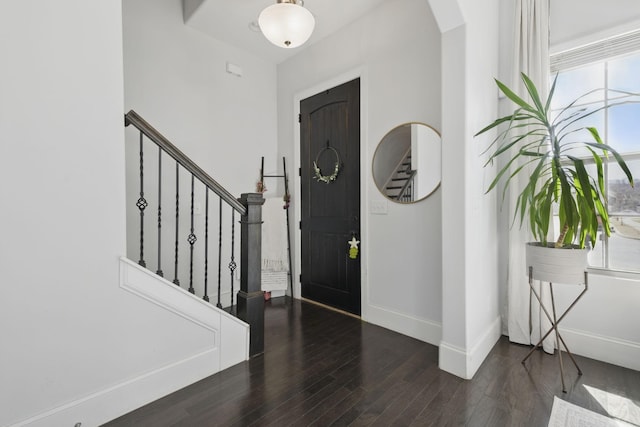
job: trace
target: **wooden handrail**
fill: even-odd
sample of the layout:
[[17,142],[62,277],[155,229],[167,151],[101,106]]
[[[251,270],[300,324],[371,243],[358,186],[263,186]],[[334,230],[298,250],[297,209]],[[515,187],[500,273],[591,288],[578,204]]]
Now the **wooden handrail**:
[[132,109],[125,116],[125,126],[132,125],[140,131],[163,150],[212,191],[243,216],[247,213],[246,208],[230,193],[210,176],[151,125],[147,122]]

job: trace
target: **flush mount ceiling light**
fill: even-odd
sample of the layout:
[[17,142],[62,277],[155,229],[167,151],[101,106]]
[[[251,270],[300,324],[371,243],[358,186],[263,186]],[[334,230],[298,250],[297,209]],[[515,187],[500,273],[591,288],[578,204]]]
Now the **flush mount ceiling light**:
[[308,40],[312,33],[315,25],[315,20],[311,12],[304,8],[302,0],[278,0],[278,3],[267,7],[261,13],[258,20],[261,31],[268,40],[275,45],[284,48],[294,48],[303,44]]

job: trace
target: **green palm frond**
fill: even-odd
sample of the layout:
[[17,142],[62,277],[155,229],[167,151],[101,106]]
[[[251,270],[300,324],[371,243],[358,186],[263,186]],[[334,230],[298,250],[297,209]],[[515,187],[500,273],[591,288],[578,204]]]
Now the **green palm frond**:
[[[497,119],[479,131],[476,137],[496,128],[497,134],[482,154],[489,154],[485,166],[500,158],[505,158],[504,165],[499,170],[487,189],[487,193],[496,188],[500,182],[504,182],[502,193],[503,201],[509,185],[513,185],[513,178],[524,173],[530,174],[516,201],[513,223],[519,218],[521,226],[527,217],[533,237],[546,244],[554,206],[558,206],[561,234],[555,246],[576,243],[583,248],[588,241],[594,247],[599,226],[609,235],[610,230],[606,204],[606,198],[603,163],[611,154],[632,187],[633,176],[621,155],[603,141],[596,128],[589,126],[584,122],[600,111],[619,105],[638,102],[638,94],[622,91],[615,91],[622,96],[615,103],[593,109],[575,107],[587,96],[591,95],[594,91],[587,92],[554,114],[554,118],[550,119],[552,100],[556,87],[557,75],[545,100],[532,81],[526,74],[520,73],[528,97],[519,95],[497,79],[495,81],[501,92],[517,106],[513,113]],[[578,148],[587,148],[596,167],[594,177],[590,174],[583,159],[570,154]],[[574,137],[584,134],[591,139],[583,141]]]

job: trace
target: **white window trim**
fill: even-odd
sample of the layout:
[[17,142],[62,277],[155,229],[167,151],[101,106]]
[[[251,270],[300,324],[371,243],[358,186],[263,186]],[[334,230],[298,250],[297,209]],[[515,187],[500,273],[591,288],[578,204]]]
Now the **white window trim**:
[[600,276],[613,277],[619,279],[625,279],[629,280],[640,281],[640,274],[639,272],[620,270],[609,268],[595,267],[589,266],[586,271],[591,275],[596,275]]

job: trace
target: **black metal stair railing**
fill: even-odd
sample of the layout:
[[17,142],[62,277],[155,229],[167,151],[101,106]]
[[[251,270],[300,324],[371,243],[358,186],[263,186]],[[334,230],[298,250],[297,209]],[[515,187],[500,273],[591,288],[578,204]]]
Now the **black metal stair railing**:
[[[209,206],[210,192],[219,197],[217,258],[218,264],[216,306],[235,314],[250,325],[250,354],[254,355],[263,352],[263,321],[264,299],[260,288],[261,250],[261,206],[264,201],[261,194],[243,194],[241,198],[237,199],[135,112],[131,110],[125,117],[125,126],[134,126],[139,132],[138,149],[139,189],[136,204],[139,217],[139,265],[146,268],[149,257],[145,261],[145,210],[150,206],[149,195],[145,195],[145,138],[155,144],[158,150],[157,171],[157,192],[150,197],[157,199],[157,247],[153,247],[150,252],[157,257],[155,273],[162,278],[166,275],[162,268],[163,240],[168,249],[166,257],[172,251],[171,257],[165,260],[173,261],[173,284],[181,286],[180,265],[186,263],[180,256],[180,247],[188,244],[188,268],[188,288],[189,293],[201,295],[202,300],[210,302],[209,271],[209,231],[210,211]],[[175,182],[175,218],[175,231],[172,243],[163,238],[163,219],[162,215],[163,155],[171,157],[175,162],[175,178],[172,170],[164,180]],[[180,219],[181,209],[180,174],[190,176],[190,191],[187,196],[188,210],[188,229],[184,223],[181,231]],[[236,271],[236,213],[240,214],[241,231],[240,260],[240,289],[234,305],[234,283]],[[204,186],[204,239],[196,229],[196,184]],[[223,301],[223,277],[222,272],[223,254],[226,250],[228,258],[230,298]],[[227,237],[227,247],[223,246],[223,231],[224,205],[230,207],[230,225]],[[204,241],[203,253],[196,253],[200,246],[199,239]],[[180,240],[181,234],[185,240]]]
[[392,171],[385,185],[385,194],[391,199],[404,203],[410,202],[414,201],[414,182],[418,170],[412,169],[411,152],[410,147],[403,156],[396,169]]
[[413,190],[413,185],[417,171],[415,170],[410,170],[406,172],[408,175],[404,184],[395,199],[402,202],[410,202],[414,201]]

